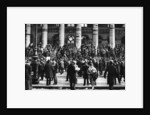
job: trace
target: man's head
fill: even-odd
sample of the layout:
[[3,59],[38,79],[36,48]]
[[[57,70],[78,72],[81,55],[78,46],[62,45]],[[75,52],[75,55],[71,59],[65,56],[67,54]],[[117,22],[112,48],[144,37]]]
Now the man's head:
[[91,59],[89,62],[89,66],[93,66],[93,63]]
[[108,61],[110,62],[110,66],[111,65],[115,62],[112,60]]

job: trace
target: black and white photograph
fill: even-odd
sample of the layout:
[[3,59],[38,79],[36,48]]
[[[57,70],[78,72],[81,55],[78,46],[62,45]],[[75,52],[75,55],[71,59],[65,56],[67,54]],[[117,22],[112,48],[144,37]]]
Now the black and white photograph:
[[25,24],[25,90],[69,90],[67,89],[74,90],[125,90],[125,24]]
[[89,7],[52,7],[7,7],[7,108],[143,108],[143,103],[143,58],[143,7]]

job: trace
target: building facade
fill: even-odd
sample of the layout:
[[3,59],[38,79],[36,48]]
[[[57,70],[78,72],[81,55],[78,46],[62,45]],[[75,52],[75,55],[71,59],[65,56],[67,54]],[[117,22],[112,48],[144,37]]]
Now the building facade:
[[61,47],[65,45],[65,44],[75,46],[78,48],[79,48],[83,45],[91,46],[95,46],[95,48],[97,48],[102,45],[109,45],[113,48],[118,44],[125,45],[125,24],[26,24],[25,27],[25,43],[27,48],[31,42],[33,45],[41,43],[44,49],[44,46],[45,48],[47,44],[51,44],[53,46],[59,46]]

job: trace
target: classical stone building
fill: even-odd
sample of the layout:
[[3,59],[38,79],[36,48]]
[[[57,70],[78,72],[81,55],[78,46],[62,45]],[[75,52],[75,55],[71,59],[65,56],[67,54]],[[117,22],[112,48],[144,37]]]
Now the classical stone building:
[[79,48],[84,44],[85,45],[91,46],[92,45],[96,47],[97,48],[103,44],[107,45],[108,44],[113,48],[114,48],[116,44],[125,44],[125,25],[123,24],[36,24],[38,25],[32,24],[26,24],[25,27],[25,39],[26,37],[25,41],[26,47],[28,47],[30,43],[37,44],[41,43],[44,48],[47,44],[51,44],[54,46],[63,46],[64,44],[73,45]]

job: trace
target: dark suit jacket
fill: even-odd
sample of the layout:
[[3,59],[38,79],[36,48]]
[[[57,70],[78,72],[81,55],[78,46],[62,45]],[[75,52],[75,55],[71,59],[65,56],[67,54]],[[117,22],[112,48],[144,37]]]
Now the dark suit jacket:
[[89,67],[87,66],[89,65],[84,65],[82,68],[83,76],[84,80],[86,78],[88,78],[88,73],[87,72]]
[[118,62],[116,65],[115,63],[116,73],[116,77],[119,77],[120,73],[120,64]]
[[99,61],[99,71],[102,71],[103,69],[103,68],[102,65],[103,67],[102,61]]
[[70,81],[70,82],[75,83],[76,83],[76,72],[75,67],[71,64],[68,66],[68,70],[67,70]]
[[46,78],[53,78],[53,68],[51,63],[49,62],[48,64],[47,62],[44,69],[46,74]]
[[30,65],[26,64],[25,65],[25,79],[27,80],[31,79],[31,73],[32,69]]
[[121,63],[120,64],[120,73],[121,75],[125,75],[125,64]]
[[114,79],[116,75],[116,69],[114,65],[108,65],[106,69],[104,77],[108,71],[108,77],[107,75],[108,79],[108,84],[114,84]]

